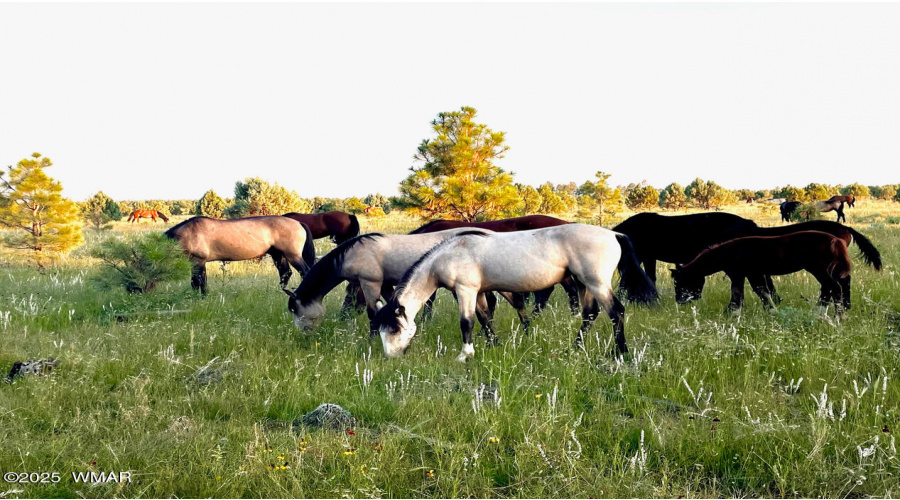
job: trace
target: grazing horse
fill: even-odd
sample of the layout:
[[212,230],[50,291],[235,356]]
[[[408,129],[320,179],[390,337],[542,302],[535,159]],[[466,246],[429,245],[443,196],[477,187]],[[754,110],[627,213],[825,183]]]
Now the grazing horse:
[[[619,268],[632,300],[648,303],[659,298],[655,286],[641,270],[628,237],[600,227],[581,224],[568,225],[525,231],[488,234],[466,231],[445,240],[430,250],[408,270],[387,304],[376,313],[375,322],[383,341],[385,353],[388,357],[400,356],[408,347],[416,331],[415,316],[430,295],[440,286],[455,292],[459,306],[463,345],[457,360],[464,361],[474,355],[472,332],[478,294],[488,291],[499,290],[525,293],[547,288],[569,276],[574,277],[581,298],[583,322],[576,341],[578,345],[596,317],[598,302],[612,320],[617,351],[627,352],[624,328],[624,307],[614,295],[611,286],[614,271]],[[620,260],[627,263],[620,267]]]
[[[284,290],[289,297],[288,308],[293,315],[295,326],[303,329],[316,328],[325,314],[324,298],[330,291],[345,281],[361,288],[370,321],[375,317],[378,301],[382,296],[388,297],[409,268],[431,248],[448,238],[465,231],[490,232],[482,229],[458,228],[434,233],[411,235],[401,235],[372,233],[359,236],[344,243],[325,255],[312,267],[295,291]],[[478,319],[484,327],[489,340],[496,342],[491,323],[493,312],[493,305],[488,297],[479,297]],[[528,318],[523,301],[515,301],[510,294],[503,294],[516,308],[523,323],[527,328]],[[374,335],[377,331],[374,327],[369,331]]]
[[199,289],[204,296],[207,292],[207,280],[205,264],[211,261],[235,261],[248,260],[267,254],[271,256],[279,273],[281,286],[285,287],[291,278],[291,266],[303,275],[315,262],[315,251],[310,230],[306,225],[281,216],[260,216],[231,220],[221,220],[204,217],[193,217],[167,230],[164,234],[178,242],[193,263],[191,284],[194,289]]
[[359,235],[360,231],[360,227],[357,216],[338,211],[330,211],[322,213],[302,214],[294,212],[283,214],[283,216],[290,218],[307,225],[311,232],[314,239],[329,237],[338,245]]
[[780,204],[780,209],[781,217],[783,222],[790,222],[793,214],[803,203],[799,201],[785,201]]
[[170,219],[161,212],[162,211],[147,209],[136,209],[128,216],[127,222],[133,223],[137,221],[142,218],[151,218],[153,222],[157,222],[157,217],[161,218],[166,224]]
[[613,228],[613,231],[625,234],[630,238],[639,260],[652,281],[656,282],[656,262],[687,263],[703,250],[714,244],[743,235],[755,230],[759,227],[752,221],[730,213],[713,213],[709,212],[685,215],[668,216],[647,212],[632,216]]
[[[469,222],[450,220],[443,220],[431,221],[408,234],[421,234],[445,230],[451,228],[478,228],[485,229],[495,232],[510,232],[551,227],[569,224],[568,221],[545,215],[530,215],[521,217],[491,221],[479,222]],[[580,309],[578,301],[578,292],[572,280],[566,279],[559,283],[568,295],[570,308],[573,314],[578,314]],[[535,292],[535,302],[533,314],[537,314],[545,308],[553,291],[553,286],[547,289]],[[437,295],[432,295],[424,306],[426,316],[430,316],[431,310]]]
[[855,198],[852,194],[845,196],[834,196],[824,201],[819,201],[815,203],[820,212],[824,212],[835,211],[837,214],[836,222],[846,221],[846,218],[843,212],[844,202],[850,207],[854,207],[855,203]]
[[819,305],[825,307],[832,301],[839,316],[849,306],[851,265],[845,241],[830,234],[817,231],[804,231],[780,236],[753,236],[734,239],[714,246],[702,252],[690,262],[671,271],[675,283],[677,300],[681,305],[700,298],[706,276],[723,270],[731,280],[732,298],[725,312],[739,311],[743,305],[744,279],[748,280],[753,290],[760,298],[765,308],[772,309],[774,305],[764,278],[768,275],[783,275],[805,270],[811,273],[821,284]]
[[[804,231],[817,231],[829,234],[842,240],[849,246],[851,242],[855,243],[860,250],[860,254],[864,262],[879,272],[882,268],[881,254],[868,238],[852,228],[836,222],[820,220],[814,220],[790,225],[775,227],[761,227],[742,236],[763,236],[767,237],[787,235]],[[781,302],[781,298],[775,290],[770,278],[767,276],[767,289],[776,304]],[[850,298],[849,293],[844,299],[845,309],[850,309]]]

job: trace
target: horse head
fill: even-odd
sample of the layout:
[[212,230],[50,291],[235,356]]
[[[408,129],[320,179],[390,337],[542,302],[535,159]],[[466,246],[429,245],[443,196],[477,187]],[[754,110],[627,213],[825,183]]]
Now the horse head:
[[386,357],[398,357],[403,355],[410,344],[416,332],[416,325],[414,319],[407,316],[405,307],[392,300],[385,306],[378,310],[374,317],[373,324],[381,336]]
[[683,305],[701,298],[703,288],[705,284],[705,276],[696,276],[688,270],[685,270],[682,265],[676,263],[676,268],[670,270],[674,282],[676,301],[679,304]]
[[286,289],[282,289],[284,293],[288,295],[288,310],[292,313],[294,320],[294,325],[304,331],[316,328],[321,324],[325,311],[324,304],[320,301],[313,301],[305,304],[293,291]]

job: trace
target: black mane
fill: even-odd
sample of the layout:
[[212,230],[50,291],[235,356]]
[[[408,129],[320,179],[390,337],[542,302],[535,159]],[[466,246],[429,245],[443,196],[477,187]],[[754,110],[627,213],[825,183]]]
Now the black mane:
[[338,272],[342,266],[347,252],[357,244],[367,240],[373,240],[384,235],[381,233],[370,233],[357,236],[341,244],[320,259],[311,268],[297,288],[294,293],[303,305],[309,304],[313,297],[310,290],[332,289],[344,279],[337,277]]
[[201,216],[195,216],[179,223],[173,226],[164,232],[164,235],[170,238],[174,239],[175,237],[176,231],[198,219],[210,219],[209,217]]

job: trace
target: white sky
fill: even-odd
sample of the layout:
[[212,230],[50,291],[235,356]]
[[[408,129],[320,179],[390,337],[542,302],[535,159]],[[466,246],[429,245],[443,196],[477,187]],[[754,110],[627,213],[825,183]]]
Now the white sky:
[[55,161],[48,173],[63,182],[66,195],[78,201],[101,189],[116,199],[197,198],[209,188],[230,197],[235,180],[256,175],[295,190],[302,196],[361,196],[377,191],[391,196],[407,173],[418,142],[431,135],[429,123],[437,113],[469,105],[479,110],[478,121],[506,132],[510,151],[498,165],[515,172],[517,183],[585,181],[599,169],[611,173],[614,185],[645,180],[660,188],[673,181],[686,184],[698,176],[732,188],[760,188],[813,182],[881,184],[900,181],[900,4],[849,5],[818,4],[267,4],[0,4],[0,166],[10,165],[38,150]]

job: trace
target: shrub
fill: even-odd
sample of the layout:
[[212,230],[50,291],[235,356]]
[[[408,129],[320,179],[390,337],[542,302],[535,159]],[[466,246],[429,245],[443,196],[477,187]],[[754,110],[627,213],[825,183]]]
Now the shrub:
[[791,214],[790,219],[792,221],[805,221],[822,219],[822,216],[815,201],[809,203],[805,203],[801,205]]
[[186,279],[190,276],[191,264],[178,243],[161,233],[154,233],[144,236],[122,240],[118,239],[107,239],[91,252],[92,256],[103,261],[101,268],[92,279],[100,289],[109,289],[123,287],[130,293],[141,293],[151,291],[162,282],[177,279]]

